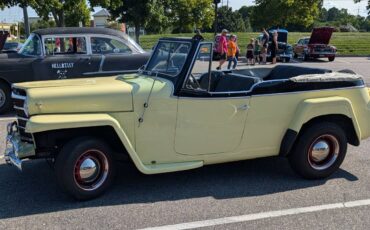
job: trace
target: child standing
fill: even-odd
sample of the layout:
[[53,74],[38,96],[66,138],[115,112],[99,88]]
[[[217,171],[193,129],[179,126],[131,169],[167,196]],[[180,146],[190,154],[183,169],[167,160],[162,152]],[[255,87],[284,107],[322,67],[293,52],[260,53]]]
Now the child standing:
[[256,38],[254,45],[254,50],[255,62],[258,62],[260,65],[260,55],[261,53],[259,40],[257,39]]
[[227,54],[228,58],[228,69],[232,68],[231,67],[231,64],[234,63],[233,68],[234,70],[236,67],[238,62],[236,56],[237,50],[236,37],[235,35],[231,35],[230,39],[228,43],[228,50]]
[[247,46],[247,55],[246,53],[247,59],[247,64],[255,65],[254,64],[254,47],[255,49],[254,44],[254,39],[251,39],[249,44]]

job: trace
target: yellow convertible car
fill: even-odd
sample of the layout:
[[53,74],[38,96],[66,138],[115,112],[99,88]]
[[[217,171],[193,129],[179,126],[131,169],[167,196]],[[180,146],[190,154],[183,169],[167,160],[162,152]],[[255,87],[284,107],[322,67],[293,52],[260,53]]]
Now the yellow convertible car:
[[188,39],[174,39],[168,38],[159,40],[149,61],[138,73],[105,78],[77,79],[22,83],[13,85],[12,95],[18,121],[8,125],[7,148],[5,154],[6,162],[22,169],[22,162],[27,159],[47,158],[55,164],[56,177],[61,188],[76,199],[90,199],[102,194],[113,181],[117,160],[126,159],[132,161],[138,170],[145,174],[164,173],[197,168],[205,165],[272,156],[287,157],[293,169],[305,178],[324,178],[335,172],[344,160],[348,144],[358,146],[361,140],[370,137],[370,103],[369,92],[361,77],[350,71],[333,72],[329,70],[291,66],[285,66],[227,71],[215,71],[212,65],[212,43]]

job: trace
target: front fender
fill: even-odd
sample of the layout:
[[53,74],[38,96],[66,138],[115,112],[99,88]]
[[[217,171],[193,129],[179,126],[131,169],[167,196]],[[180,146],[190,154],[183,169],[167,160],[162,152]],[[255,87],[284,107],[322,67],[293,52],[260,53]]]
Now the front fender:
[[303,101],[299,104],[297,108],[293,119],[290,123],[289,128],[299,133],[300,130],[305,123],[312,119],[316,117],[327,115],[342,115],[346,116],[352,120],[356,133],[358,140],[362,139],[361,138],[361,132],[358,121],[354,112],[353,107],[351,101],[346,98],[342,97],[326,97],[328,98],[323,98],[307,99]]
[[32,116],[27,123],[26,128],[26,132],[33,133],[56,130],[72,128],[97,127],[96,126],[112,126],[125,147],[132,160],[138,169],[140,171],[147,174],[150,169],[145,166],[140,159],[137,154],[131,142],[126,134],[121,127],[118,121],[111,116],[107,114],[83,114],[79,115],[42,115]]

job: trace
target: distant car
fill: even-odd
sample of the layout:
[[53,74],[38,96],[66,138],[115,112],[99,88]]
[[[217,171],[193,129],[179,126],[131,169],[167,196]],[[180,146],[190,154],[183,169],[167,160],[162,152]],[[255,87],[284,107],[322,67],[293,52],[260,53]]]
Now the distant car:
[[146,63],[150,56],[150,53],[145,52],[139,45],[125,34],[119,31],[103,28],[50,28],[35,31],[31,34],[19,51],[14,53],[4,53],[0,54],[0,114],[8,111],[11,107],[11,92],[10,88],[13,83],[33,81],[74,78],[84,78],[98,76],[107,76],[126,73],[133,73]]
[[329,61],[334,61],[336,54],[337,50],[335,46],[329,45],[330,40],[333,32],[334,32],[334,28],[328,27],[322,27],[320,28],[314,28],[312,32],[310,37],[305,37],[298,40],[297,44],[295,44],[293,50],[295,58],[301,58],[306,61],[312,58],[328,58]]
[[2,53],[17,52],[21,49],[23,44],[18,42],[6,42],[3,47],[2,51],[1,51]]
[[[268,30],[269,36],[269,43],[267,55],[267,60],[271,62],[271,47],[273,36],[273,32],[276,31],[278,32],[278,50],[276,53],[276,57],[278,61],[286,62],[290,62],[291,59],[293,55],[293,50],[292,46],[288,43],[288,32],[286,29],[276,28],[271,28]],[[258,41],[262,41],[263,35],[262,34],[257,37]]]
[[[213,60],[219,60],[220,58],[220,53],[218,52],[219,48],[218,49],[219,40],[221,36],[221,34],[217,34],[215,37],[214,41],[213,52]],[[228,34],[226,35],[228,42],[231,36],[231,34]],[[236,57],[239,58],[239,49],[236,54]],[[235,34],[236,38],[236,43],[238,39],[236,35]]]

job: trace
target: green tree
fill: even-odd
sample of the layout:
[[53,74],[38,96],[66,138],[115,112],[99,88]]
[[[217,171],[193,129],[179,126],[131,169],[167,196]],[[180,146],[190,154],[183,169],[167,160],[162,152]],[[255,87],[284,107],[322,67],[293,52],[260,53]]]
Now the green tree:
[[49,20],[49,15],[52,15],[58,27],[65,27],[66,25],[71,26],[77,26],[81,22],[86,26],[89,21],[90,15],[86,0],[34,0],[30,5],[36,12],[37,14],[45,20]]
[[244,21],[241,14],[237,11],[233,11],[231,7],[224,6],[219,8],[218,15],[218,26],[217,30],[220,31],[223,29],[226,29],[233,32],[245,32],[246,30]]
[[311,27],[318,16],[321,8],[322,0],[255,0],[256,6],[253,11],[251,23],[254,28],[258,28],[276,26],[287,27],[291,26],[307,28]]
[[242,17],[244,22],[245,28],[247,31],[251,31],[252,30],[250,22],[250,18],[252,14],[254,7],[255,6],[242,6],[238,11],[239,13]]
[[206,29],[211,28],[214,18],[214,10],[212,4],[214,0],[169,0],[168,8],[166,12],[167,16],[170,20],[170,24],[172,25],[174,33],[185,33],[194,31],[195,28],[202,28]]
[[[144,27],[152,20],[156,24],[160,24],[163,17],[158,16],[160,14],[164,12],[164,8],[160,6],[165,0],[107,0],[103,1],[95,0],[90,2],[91,3],[107,8],[110,12],[112,16],[112,19],[117,19],[121,22],[134,25],[136,41],[139,42],[140,33],[140,29]],[[159,17],[154,18],[154,15],[156,15]]]

